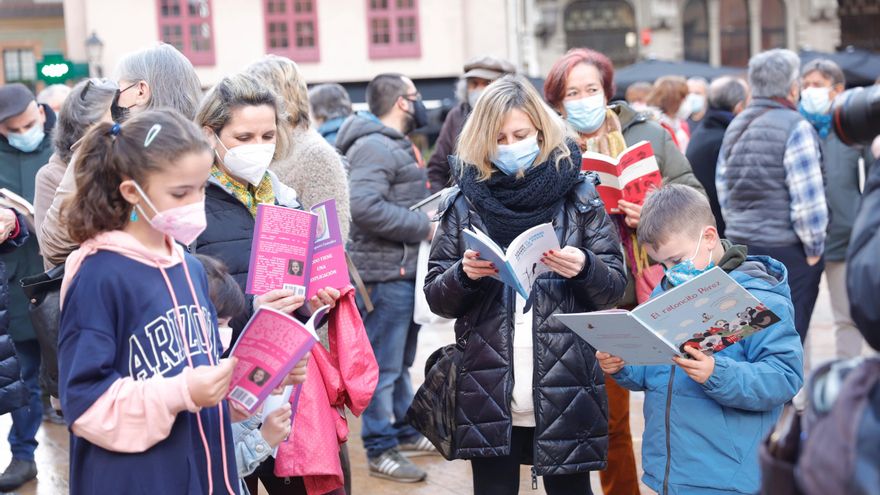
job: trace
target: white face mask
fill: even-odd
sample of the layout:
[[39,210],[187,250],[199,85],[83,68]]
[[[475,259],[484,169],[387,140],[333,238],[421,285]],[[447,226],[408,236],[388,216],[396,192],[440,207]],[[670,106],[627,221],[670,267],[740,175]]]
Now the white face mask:
[[686,99],[685,104],[690,112],[689,116],[694,114],[698,114],[704,110],[706,101],[706,98],[702,95],[695,93],[689,93]]
[[801,97],[800,102],[802,107],[806,112],[814,114],[825,114],[829,112],[832,102],[830,96],[831,87],[810,87],[801,91]]
[[223,351],[229,348],[232,339],[233,331],[231,327],[227,325],[218,325],[217,329],[221,343],[223,347]]
[[477,101],[482,94],[486,88],[482,88],[468,91],[467,95],[469,104],[472,110],[476,105]]
[[217,140],[226,151],[225,157],[222,159],[224,165],[233,176],[245,180],[255,187],[259,185],[272,161],[274,155],[276,144],[247,144],[234,147],[230,149],[225,146],[217,135]]
[[683,120],[687,119],[692,113],[691,107],[691,103],[690,99],[686,98],[682,103],[676,115],[677,118]]

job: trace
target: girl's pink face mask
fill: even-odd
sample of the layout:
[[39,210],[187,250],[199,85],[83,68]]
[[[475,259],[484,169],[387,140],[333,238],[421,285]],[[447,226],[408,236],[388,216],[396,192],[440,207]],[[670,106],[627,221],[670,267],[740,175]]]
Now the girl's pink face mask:
[[178,242],[187,246],[193,243],[206,228],[207,224],[204,200],[178,207],[168,209],[160,212],[154,205],[146,194],[136,182],[135,187],[146,203],[156,214],[150,219],[140,205],[136,206],[141,213],[154,229],[170,236]]

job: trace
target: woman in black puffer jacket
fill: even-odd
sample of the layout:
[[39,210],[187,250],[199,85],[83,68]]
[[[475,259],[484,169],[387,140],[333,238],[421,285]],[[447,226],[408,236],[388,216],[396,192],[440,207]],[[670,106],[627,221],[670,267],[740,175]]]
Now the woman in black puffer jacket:
[[[19,366],[12,340],[7,333],[8,323],[7,307],[9,290],[4,263],[0,260],[0,414],[5,414],[15,410],[27,404],[29,394],[21,378]],[[29,234],[22,217],[10,209],[1,209],[0,214],[0,239],[4,239],[0,245],[0,254],[6,253],[22,245],[28,239]]]
[[[580,149],[568,138],[565,124],[542,101],[530,82],[520,77],[508,76],[490,85],[482,95],[464,129],[459,144],[460,190],[453,190],[440,209],[441,221],[435,236],[424,290],[433,313],[456,320],[456,336],[464,348],[457,379],[457,405],[453,456],[472,460],[475,494],[517,494],[520,464],[533,464],[533,484],[540,474],[549,495],[590,493],[589,471],[605,469],[607,445],[607,412],[604,377],[594,357],[595,350],[550,315],[559,313],[588,312],[613,307],[622,295],[626,284],[618,236],[594,187],[594,176],[580,174]],[[462,229],[476,226],[504,248],[522,231],[552,221],[562,250],[545,254],[544,262],[552,271],[536,279],[528,303],[510,287],[491,277],[497,270],[466,247]]]

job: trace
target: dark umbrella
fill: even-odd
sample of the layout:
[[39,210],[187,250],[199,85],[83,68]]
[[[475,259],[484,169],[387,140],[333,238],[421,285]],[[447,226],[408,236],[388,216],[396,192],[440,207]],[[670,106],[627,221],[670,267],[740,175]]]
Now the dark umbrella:
[[616,93],[615,98],[622,99],[627,87],[633,83],[642,81],[651,83],[663,76],[672,75],[682,76],[686,78],[695,77],[702,77],[709,80],[726,75],[745,75],[747,69],[734,67],[716,66],[700,62],[688,61],[672,61],[652,59],[647,59],[622,68],[615,72]]
[[808,62],[818,58],[823,58],[832,60],[843,70],[846,80],[847,87],[872,85],[880,74],[880,55],[864,50],[848,47],[845,51],[829,53],[807,50],[803,50],[799,53],[802,66]]

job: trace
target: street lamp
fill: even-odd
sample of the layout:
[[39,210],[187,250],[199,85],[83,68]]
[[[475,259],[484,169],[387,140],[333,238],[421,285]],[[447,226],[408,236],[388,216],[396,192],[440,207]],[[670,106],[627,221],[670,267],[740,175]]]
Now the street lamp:
[[90,72],[90,77],[103,77],[103,68],[101,64],[101,61],[104,44],[102,40],[97,35],[94,31],[90,35],[85,42]]

